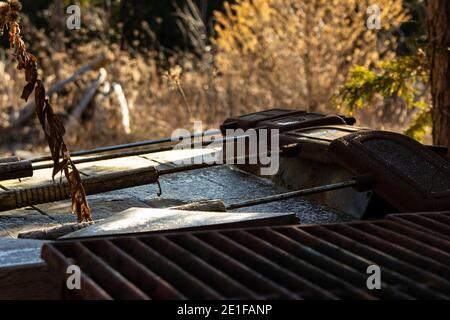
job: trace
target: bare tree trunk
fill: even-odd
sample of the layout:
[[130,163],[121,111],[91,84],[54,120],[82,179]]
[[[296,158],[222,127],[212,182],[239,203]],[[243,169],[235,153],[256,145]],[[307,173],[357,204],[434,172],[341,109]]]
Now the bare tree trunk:
[[[65,24],[64,5],[63,0],[54,0],[54,8],[51,22],[51,26],[53,30],[51,38],[53,49],[57,52],[63,52],[65,48],[64,41]],[[61,61],[57,59],[53,59],[52,64],[57,82],[61,81],[62,76],[61,75]]]
[[[318,75],[314,74],[313,69],[313,56],[314,54],[310,39],[307,37],[305,40],[305,45],[306,49],[303,57],[304,61],[304,70],[306,83],[308,111],[313,112],[318,111],[318,106],[315,93],[316,87],[314,83],[315,79]],[[306,13],[305,23],[304,27],[306,33],[308,30],[312,30],[314,23],[312,20],[312,4],[307,4],[305,9]]]
[[433,136],[434,144],[446,146],[450,147],[450,1],[446,0],[427,0],[426,3],[428,14],[428,30],[430,45],[429,55],[431,64],[431,88],[433,104],[432,114],[433,124]]
[[52,20],[52,27],[54,32],[52,42],[53,40],[54,49],[59,52],[64,51],[64,42],[63,40],[65,28],[64,11],[64,5],[63,0],[54,0],[54,10]]

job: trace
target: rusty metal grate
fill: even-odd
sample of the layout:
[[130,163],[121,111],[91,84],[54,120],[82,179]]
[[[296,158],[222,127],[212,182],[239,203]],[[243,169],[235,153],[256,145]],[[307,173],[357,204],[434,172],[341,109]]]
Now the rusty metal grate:
[[[66,298],[99,299],[450,299],[450,213],[392,215],[383,220],[368,222],[354,222],[343,224],[240,229],[187,233],[115,237],[78,241],[56,242],[45,246],[42,255],[63,282],[68,265],[76,263],[82,270],[82,290],[65,291]],[[368,265],[380,265],[382,274],[382,290],[368,290],[366,286]]]

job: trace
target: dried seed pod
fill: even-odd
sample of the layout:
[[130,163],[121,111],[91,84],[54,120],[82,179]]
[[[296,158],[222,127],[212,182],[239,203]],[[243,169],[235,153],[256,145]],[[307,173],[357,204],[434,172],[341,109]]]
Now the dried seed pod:
[[0,0],[0,17],[6,16],[6,14],[10,11],[10,7],[8,3],[4,2],[1,2]]
[[11,6],[11,10],[17,12],[21,11],[22,7],[21,3],[19,2],[21,1],[15,0],[10,0],[8,1],[10,8]]
[[54,166],[52,177],[54,178],[59,172],[63,172],[68,180],[72,199],[72,212],[77,215],[79,222],[86,221],[92,221],[91,215],[82,181],[79,173],[72,161],[66,145],[63,138],[65,131],[64,127],[60,119],[55,115],[51,105],[46,97],[46,91],[43,82],[38,78],[37,65],[37,60],[33,55],[28,52],[20,33],[19,21],[21,6],[20,1],[16,0],[8,0],[8,3],[0,2],[0,35],[2,34],[5,27],[9,29],[9,40],[11,49],[14,49],[17,62],[17,70],[25,70],[25,79],[27,83],[22,92],[21,98],[27,101],[34,90],[35,95],[36,113],[47,140],[51,153]]
[[19,13],[15,11],[10,11],[8,14],[8,18],[9,22],[17,22],[19,19]]

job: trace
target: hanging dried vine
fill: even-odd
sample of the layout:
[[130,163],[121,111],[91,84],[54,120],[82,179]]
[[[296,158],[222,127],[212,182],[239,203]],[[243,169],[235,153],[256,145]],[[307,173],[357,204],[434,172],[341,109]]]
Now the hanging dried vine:
[[72,161],[68,150],[63,138],[65,133],[65,129],[63,124],[59,117],[55,114],[46,95],[46,90],[42,80],[38,76],[36,57],[27,51],[26,46],[20,34],[20,12],[22,8],[20,1],[16,0],[9,0],[5,2],[0,2],[0,35],[2,35],[6,28],[9,32],[10,49],[14,50],[17,62],[17,70],[24,70],[25,78],[27,83],[22,92],[21,98],[26,101],[34,91],[35,97],[36,113],[43,130],[50,149],[53,162],[54,163],[52,176],[53,180],[57,174],[63,172],[67,179],[70,190],[72,202],[72,212],[78,216],[78,222],[88,221],[92,220],[84,189],[79,172]]

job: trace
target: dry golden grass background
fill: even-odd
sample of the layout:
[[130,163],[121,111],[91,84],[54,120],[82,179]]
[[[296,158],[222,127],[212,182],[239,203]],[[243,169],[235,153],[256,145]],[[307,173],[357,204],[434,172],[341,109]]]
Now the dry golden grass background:
[[[216,33],[211,42],[206,36],[206,28],[195,11],[180,12],[180,21],[192,42],[193,52],[173,52],[169,55],[155,50],[121,50],[118,44],[105,41],[108,25],[97,12],[83,11],[83,18],[93,25],[98,38],[85,42],[83,36],[86,30],[73,31],[65,41],[68,49],[61,52],[53,49],[52,39],[29,23],[25,17],[22,22],[24,39],[30,43],[30,51],[38,56],[41,76],[48,87],[69,76],[79,68],[102,54],[108,57],[106,80],[77,125],[65,135],[70,150],[168,136],[177,128],[192,129],[191,120],[202,120],[206,128],[216,128],[225,118],[243,113],[275,107],[283,107],[333,113],[346,113],[334,106],[332,97],[347,78],[349,70],[353,65],[373,66],[377,62],[394,56],[396,43],[395,30],[409,17],[400,0],[377,0],[381,8],[382,30],[369,30],[366,25],[367,17],[366,9],[372,1],[302,0],[242,0],[233,5],[227,5],[225,13],[216,13]],[[11,50],[0,49],[0,128],[7,128],[14,122],[23,104],[19,97],[24,84],[23,76],[16,70]],[[358,124],[383,129],[401,131],[407,127],[413,112],[404,108],[398,99],[380,99],[369,108],[357,111]],[[41,151],[45,150],[45,143],[38,125],[31,123],[16,130],[5,131],[0,138],[0,153],[6,154],[15,149]],[[88,73],[50,98],[55,109],[65,119],[77,105],[89,85],[97,76],[96,71]],[[109,89],[114,82],[120,84],[125,94],[130,112],[131,133],[126,134],[118,104],[118,97]]]

